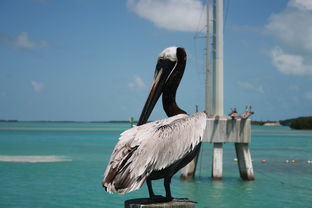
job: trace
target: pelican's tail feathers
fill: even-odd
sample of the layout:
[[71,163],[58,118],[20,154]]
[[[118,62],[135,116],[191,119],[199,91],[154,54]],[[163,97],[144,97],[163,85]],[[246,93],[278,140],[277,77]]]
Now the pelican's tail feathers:
[[[115,170],[113,170],[109,171],[106,177],[104,178],[103,185],[104,186],[106,191],[110,193],[120,193],[122,194],[130,192],[139,189],[143,184],[146,178],[147,177],[134,177],[134,175],[130,173],[130,171],[126,166],[123,170],[119,171],[118,172],[117,174]],[[110,176],[114,174],[114,177]]]
[[133,173],[133,169],[130,167],[133,159],[132,158],[133,155],[138,146],[132,147],[125,145],[121,151],[116,150],[112,157],[110,162],[105,173],[104,178],[102,184],[106,191],[110,193],[114,193],[116,192],[121,193],[125,193],[133,191],[140,188],[143,184],[145,180],[146,176],[139,176]]
[[115,180],[109,183],[104,183],[103,186],[104,186],[106,191],[110,193],[116,193],[124,194],[138,189],[141,188],[145,180],[145,178],[143,178],[139,180],[134,180],[124,175],[119,177],[117,176]]

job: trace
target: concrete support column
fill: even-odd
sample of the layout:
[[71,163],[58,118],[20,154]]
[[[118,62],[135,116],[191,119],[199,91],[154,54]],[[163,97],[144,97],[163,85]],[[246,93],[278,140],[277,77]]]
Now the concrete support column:
[[254,175],[252,161],[250,152],[249,148],[248,143],[235,143],[236,154],[237,156],[239,169],[241,178],[244,180],[248,180],[250,181],[254,180]]
[[212,178],[215,180],[222,180],[223,164],[223,143],[213,143],[213,151],[212,168]]
[[214,93],[214,110],[215,115],[222,116],[224,115],[224,103],[223,98],[224,100],[223,79],[223,26],[223,0],[214,0],[214,33],[214,40],[215,45],[214,56],[214,89],[213,87]]

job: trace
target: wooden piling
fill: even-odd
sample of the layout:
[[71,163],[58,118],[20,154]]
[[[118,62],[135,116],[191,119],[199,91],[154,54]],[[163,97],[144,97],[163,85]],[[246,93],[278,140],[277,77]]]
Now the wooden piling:
[[222,180],[223,164],[223,143],[213,143],[213,151],[212,168],[212,178],[215,180]]
[[250,151],[248,145],[248,143],[235,143],[236,155],[237,155],[239,171],[240,171],[240,175],[243,180],[246,180],[253,181],[254,179],[253,167],[252,162]]
[[133,199],[125,201],[125,208],[195,208],[196,202],[188,200],[189,199],[173,199],[172,201],[168,202],[162,202],[156,203],[152,201],[148,198],[140,198],[138,199]]

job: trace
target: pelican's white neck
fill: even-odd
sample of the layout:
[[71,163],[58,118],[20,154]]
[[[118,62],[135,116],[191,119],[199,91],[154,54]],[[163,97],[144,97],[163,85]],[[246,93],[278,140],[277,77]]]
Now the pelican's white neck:
[[169,47],[165,49],[159,54],[159,59],[168,59],[172,61],[176,61],[177,59],[176,52],[177,54],[177,47]]

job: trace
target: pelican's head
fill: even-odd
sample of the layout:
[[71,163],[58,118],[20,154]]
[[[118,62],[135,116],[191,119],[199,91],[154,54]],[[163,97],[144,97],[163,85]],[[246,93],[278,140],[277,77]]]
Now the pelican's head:
[[171,62],[176,62],[177,58],[177,47],[169,47],[165,49],[159,54],[158,59],[167,59],[173,61]]
[[[140,125],[146,123],[152,111],[160,96],[166,87],[172,87],[172,82],[174,81],[178,85],[183,74],[185,66],[186,60],[186,53],[184,49],[179,47],[170,47],[165,49],[159,54],[158,59],[152,84],[148,97],[146,101],[139,120],[137,125]],[[176,87],[178,86],[173,86]]]

